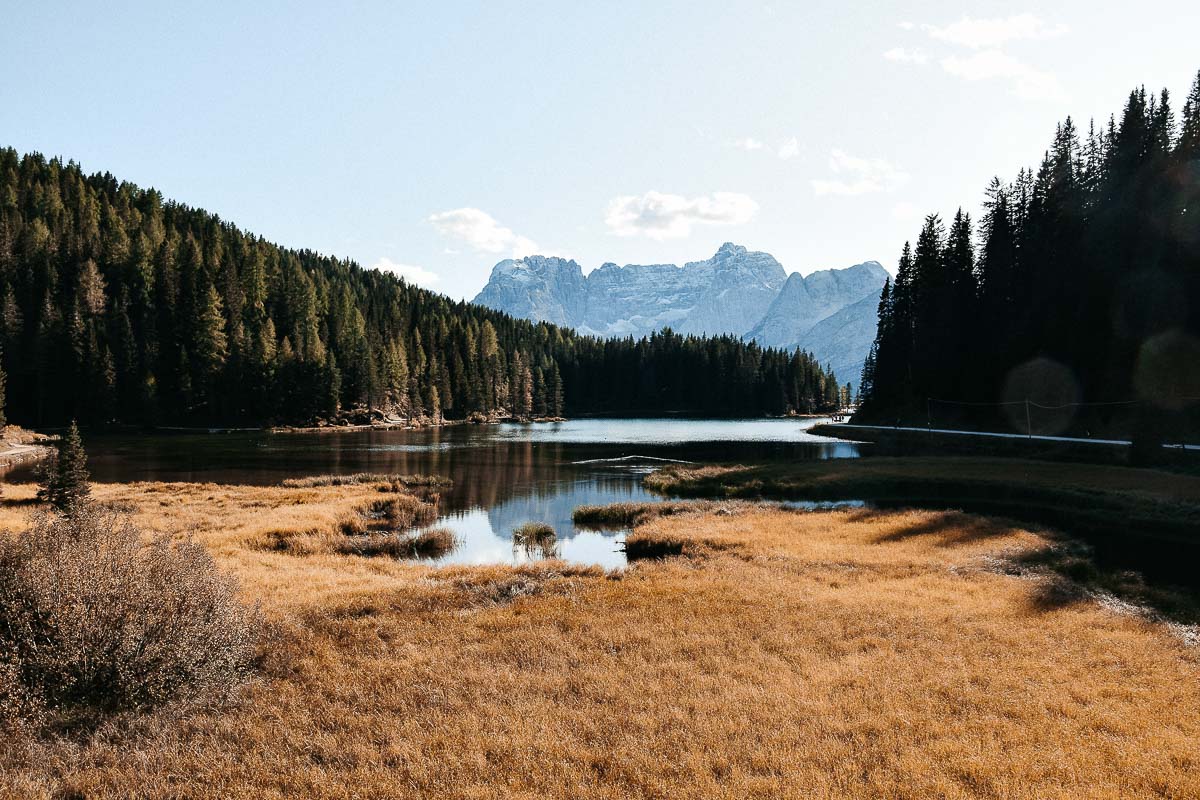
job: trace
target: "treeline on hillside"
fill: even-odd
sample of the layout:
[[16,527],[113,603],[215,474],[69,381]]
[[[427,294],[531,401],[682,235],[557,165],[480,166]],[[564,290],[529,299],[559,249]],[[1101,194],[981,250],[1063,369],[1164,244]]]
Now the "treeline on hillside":
[[1154,440],[1167,436],[1196,437],[1200,373],[1200,75],[1175,120],[1169,92],[1132,91],[1120,117],[1081,132],[1070,118],[1061,123],[1037,171],[1021,170],[1012,182],[991,181],[978,230],[960,209],[947,229],[937,215],[927,217],[914,247],[905,244],[894,283],[885,284],[880,301],[878,334],[861,380],[862,404],[857,420],[1015,429],[1037,433],[1130,434]]
[[78,165],[0,148],[0,370],[7,373],[7,416],[13,423],[37,425],[126,423],[140,425],[302,423],[352,410],[372,410],[404,418],[464,418],[473,413],[524,417],[568,413],[680,410],[743,414],[827,411],[839,403],[838,383],[806,354],[766,350],[729,338],[683,338],[666,332],[649,340],[598,341],[547,324],[533,324],[408,285],[394,276],[309,251],[281,248],[201,210],[173,202],[106,174],[85,175]]

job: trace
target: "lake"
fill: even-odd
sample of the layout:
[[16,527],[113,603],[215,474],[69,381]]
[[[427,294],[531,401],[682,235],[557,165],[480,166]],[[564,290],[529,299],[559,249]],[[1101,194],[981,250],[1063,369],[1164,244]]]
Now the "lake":
[[[440,517],[433,525],[453,529],[461,544],[434,563],[521,563],[537,557],[512,545],[512,529],[527,521],[548,522],[558,532],[557,555],[573,562],[613,567],[624,565],[623,532],[577,529],[570,518],[578,505],[660,500],[642,487],[641,478],[649,471],[672,462],[753,461],[844,458],[859,456],[859,445],[811,435],[808,429],[826,419],[695,420],[691,419],[579,419],[559,423],[462,425],[416,430],[380,430],[285,433],[252,432],[148,436],[95,435],[86,439],[92,477],[97,482],[169,481],[276,484],[286,478],[320,474],[368,472],[442,475],[453,479],[453,487],[440,491]],[[26,464],[3,476],[9,482],[33,480],[32,468]]]

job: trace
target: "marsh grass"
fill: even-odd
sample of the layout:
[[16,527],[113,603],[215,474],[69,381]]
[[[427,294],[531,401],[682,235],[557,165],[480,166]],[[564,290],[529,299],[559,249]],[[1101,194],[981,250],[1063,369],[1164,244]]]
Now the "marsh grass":
[[530,558],[542,560],[547,559],[556,559],[560,557],[560,550],[556,532],[552,525],[542,522],[526,522],[513,530],[512,536],[514,551],[520,551]]
[[699,501],[677,502],[665,501],[637,503],[629,502],[606,505],[583,505],[574,509],[572,517],[574,523],[580,526],[599,529],[614,528],[629,528],[657,517],[688,513],[696,513],[713,510],[717,504],[710,501]]
[[347,555],[372,556],[386,556],[396,558],[436,558],[453,550],[457,543],[456,535],[450,530],[445,528],[432,528],[409,534],[391,533],[349,537],[339,542],[336,547],[337,552]]
[[[995,566],[1053,546],[1059,539],[1005,520],[937,511],[859,509],[794,513],[752,506],[736,514],[682,514],[649,520],[634,532],[681,543],[684,557],[639,561],[617,574],[545,560],[524,566],[438,567],[416,562],[335,553],[340,517],[379,498],[374,486],[290,488],[173,484],[97,485],[96,499],[133,503],[138,527],[174,537],[191,530],[223,570],[235,574],[278,632],[261,654],[262,676],[234,706],[179,716],[154,711],[128,724],[113,724],[86,741],[10,737],[0,749],[0,796],[198,798],[433,796],[455,798],[540,797],[635,798],[896,797],[1102,798],[1200,796],[1200,717],[1187,711],[1200,706],[1200,656],[1172,628],[1077,594],[1069,603],[1047,603],[1039,570],[1005,572]],[[322,545],[303,555],[265,548],[269,535]],[[27,507],[2,505],[0,530],[23,530]],[[16,500],[32,496],[33,486],[7,487]]]
[[956,508],[1009,517],[1027,523],[1048,525],[1085,539],[1095,547],[1097,559],[1113,569],[1126,565],[1165,580],[1200,587],[1200,574],[1193,566],[1200,557],[1200,476],[1153,470],[1104,465],[1059,463],[1007,458],[945,456],[933,457],[837,459],[819,462],[794,462],[749,466],[668,467],[647,476],[643,483],[652,490],[677,496],[712,498],[757,498],[823,500],[867,500],[878,504]]
[[526,522],[513,530],[512,537],[514,542],[522,545],[543,543],[555,540],[557,535],[553,526],[543,522]]
[[286,488],[316,488],[338,486],[383,485],[395,491],[420,487],[447,487],[452,485],[451,479],[440,476],[370,473],[357,473],[344,475],[331,474],[287,479],[283,480],[281,485]]
[[436,520],[439,514],[439,508],[435,498],[433,502],[413,495],[398,495],[372,501],[355,509],[341,518],[339,528],[344,535],[351,537],[361,537],[369,534],[394,533],[429,524]]
[[510,567],[483,567],[455,570],[443,579],[468,596],[473,603],[499,604],[508,603],[520,598],[550,594],[554,595],[575,596],[588,587],[588,581],[600,578],[620,580],[620,571],[606,572],[598,566],[573,565],[550,559],[541,562]]

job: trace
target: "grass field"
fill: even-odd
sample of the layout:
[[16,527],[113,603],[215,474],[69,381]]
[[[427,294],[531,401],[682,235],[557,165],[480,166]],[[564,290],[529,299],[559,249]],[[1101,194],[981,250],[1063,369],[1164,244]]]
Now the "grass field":
[[[34,742],[7,741],[0,759],[0,795],[20,797],[599,797],[603,798],[888,797],[1184,797],[1200,795],[1200,655],[1181,630],[1097,600],[1024,563],[1051,544],[1042,534],[978,517],[946,512],[792,512],[737,506],[724,512],[651,518],[631,536],[647,553],[666,543],[680,556],[639,561],[620,574],[546,561],[532,567],[432,568],[415,563],[337,553],[344,518],[380,497],[371,486],[265,488],[139,484],[95,486],[97,500],[128,510],[148,529],[195,532],[273,623],[257,680],[234,707],[119,719],[89,734]],[[6,490],[0,527],[20,528],[33,487]]]

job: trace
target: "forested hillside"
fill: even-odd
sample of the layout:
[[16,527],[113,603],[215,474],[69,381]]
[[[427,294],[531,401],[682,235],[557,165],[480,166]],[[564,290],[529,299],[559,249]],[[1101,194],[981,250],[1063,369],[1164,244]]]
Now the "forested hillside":
[[1082,132],[1070,118],[1060,124],[1037,170],[1021,170],[1012,182],[991,181],[978,230],[960,209],[947,230],[938,216],[928,216],[913,248],[905,244],[895,282],[882,289],[877,340],[863,375],[860,420],[979,426],[1046,433],[1133,434],[1153,441],[1170,436],[1196,438],[1200,374],[1200,85],[1198,76],[1176,121],[1170,94],[1133,90],[1121,114]]
[[728,337],[707,339],[663,333],[646,340],[598,341],[555,326],[517,321],[501,313],[449,299],[344,260],[276,246],[204,211],[179,204],[106,174],[85,175],[78,165],[3,148],[0,152],[0,376],[7,372],[7,418],[18,425],[59,425],[74,417],[87,424],[221,424],[304,423],[355,408],[360,419],[367,408],[406,418],[463,418],[474,412],[518,416],[675,410],[727,414],[830,410],[840,401],[837,383],[805,354],[769,350]]

